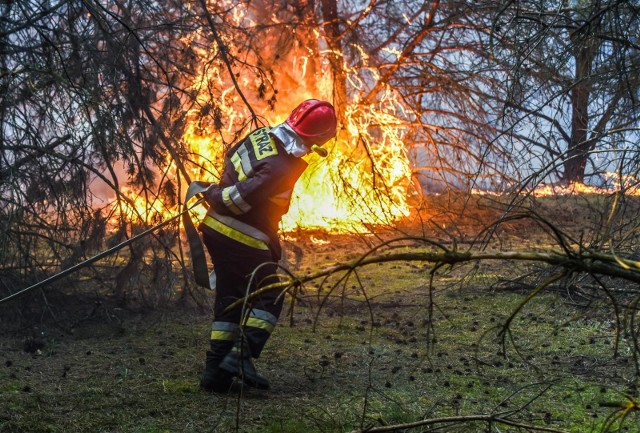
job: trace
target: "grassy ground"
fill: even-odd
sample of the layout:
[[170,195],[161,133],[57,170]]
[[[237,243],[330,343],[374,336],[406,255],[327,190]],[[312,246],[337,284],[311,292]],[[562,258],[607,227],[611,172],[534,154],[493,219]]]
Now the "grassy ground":
[[[548,290],[535,298],[516,315],[507,333],[499,332],[530,290],[523,282],[505,279],[539,271],[527,265],[480,263],[450,270],[442,269],[430,288],[430,266],[420,263],[393,262],[360,268],[358,276],[330,292],[331,281],[310,283],[300,295],[292,314],[285,307],[280,323],[256,367],[273,382],[271,391],[229,395],[209,395],[198,390],[211,318],[208,311],[183,308],[137,315],[122,309],[102,307],[84,322],[40,326],[0,336],[0,432],[103,432],[136,433],[191,432],[347,432],[421,420],[450,417],[450,421],[406,431],[483,432],[524,432],[526,428],[461,418],[476,415],[492,415],[524,425],[575,433],[598,432],[621,413],[613,404],[638,399],[638,380],[629,340],[616,338],[616,323],[608,302],[584,298],[567,289]],[[358,255],[377,240],[362,242],[336,237],[317,244],[298,241],[301,261],[295,271],[303,274]],[[635,411],[618,423],[612,423],[610,431],[639,432],[640,419]],[[529,238],[511,236],[496,247],[528,246]]]

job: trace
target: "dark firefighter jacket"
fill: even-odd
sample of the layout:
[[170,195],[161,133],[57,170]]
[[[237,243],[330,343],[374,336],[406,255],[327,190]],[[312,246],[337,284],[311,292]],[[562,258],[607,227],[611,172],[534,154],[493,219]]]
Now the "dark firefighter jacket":
[[286,152],[279,140],[269,134],[270,128],[266,127],[255,130],[235,145],[226,153],[223,174],[218,185],[211,188],[205,196],[210,208],[200,229],[206,234],[207,230],[214,230],[248,246],[264,250],[269,249],[280,259],[281,251],[277,231],[282,217],[288,210],[293,189],[297,181],[307,166],[305,161]]

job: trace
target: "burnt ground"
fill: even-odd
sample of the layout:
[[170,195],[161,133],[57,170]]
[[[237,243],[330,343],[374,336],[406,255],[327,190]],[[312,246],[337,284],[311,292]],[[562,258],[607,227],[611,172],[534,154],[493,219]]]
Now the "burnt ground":
[[[224,395],[206,394],[197,389],[208,341],[212,293],[199,293],[188,302],[174,302],[150,307],[91,302],[68,304],[74,315],[53,304],[64,299],[49,291],[39,295],[53,305],[37,320],[1,321],[5,331],[0,338],[0,432],[345,432],[425,420],[435,420],[440,432],[535,431],[521,426],[537,426],[552,431],[595,432],[604,430],[638,432],[637,410],[630,409],[624,418],[621,405],[640,399],[635,351],[637,323],[621,308],[637,295],[637,287],[619,282],[610,285],[628,291],[614,302],[588,278],[578,277],[553,285],[522,306],[529,293],[555,270],[542,265],[504,262],[469,263],[435,272],[429,263],[402,261],[374,264],[360,268],[346,280],[344,273],[306,283],[293,305],[289,296],[279,325],[256,367],[272,381],[271,391]],[[355,259],[382,242],[407,235],[422,235],[453,248],[479,248],[478,239],[485,239],[483,228],[503,214],[492,198],[465,209],[464,218],[453,218],[465,203],[456,198],[442,196],[417,226],[415,220],[399,231],[379,231],[376,236],[310,234],[288,238],[289,268],[301,277]],[[503,222],[483,247],[498,250],[544,250],[557,247],[545,226],[543,219],[516,219]],[[576,236],[599,221],[579,204],[566,200],[561,207],[552,202],[552,221],[572,229]],[[431,247],[420,244],[404,244],[392,252],[422,251]],[[395,431],[434,431],[423,427]]]

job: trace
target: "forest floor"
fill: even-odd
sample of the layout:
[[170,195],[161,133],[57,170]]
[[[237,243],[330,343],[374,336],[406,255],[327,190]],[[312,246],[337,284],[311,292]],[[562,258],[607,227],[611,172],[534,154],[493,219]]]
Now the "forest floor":
[[[598,433],[608,426],[610,431],[640,432],[638,410],[624,411],[624,404],[640,399],[633,335],[627,334],[611,301],[584,281],[552,286],[522,305],[537,284],[554,272],[542,265],[494,261],[443,267],[433,274],[431,263],[399,261],[372,264],[361,268],[345,282],[344,273],[308,283],[298,295],[293,310],[289,296],[279,324],[256,366],[271,381],[272,389],[223,395],[203,393],[197,385],[203,369],[211,317],[210,307],[173,307],[144,311],[102,306],[81,322],[41,323],[0,335],[0,433],[9,432],[99,432],[138,433],[185,432],[340,432],[363,431],[520,432],[532,431]],[[293,274],[304,275],[356,259],[383,241],[401,236],[396,232],[377,236],[317,235],[287,240]],[[497,251],[542,250],[554,247],[546,231],[527,221],[502,226],[484,248]],[[488,211],[475,205],[464,225],[444,215],[429,229],[429,238],[449,242],[437,233],[481,233],[472,223],[489,220]],[[552,213],[554,223],[571,221],[575,227],[583,227],[594,218],[568,205]],[[423,421],[421,427],[382,430],[386,426]],[[399,249],[407,253],[433,247],[411,244]],[[472,238],[461,236],[457,249],[464,250]]]

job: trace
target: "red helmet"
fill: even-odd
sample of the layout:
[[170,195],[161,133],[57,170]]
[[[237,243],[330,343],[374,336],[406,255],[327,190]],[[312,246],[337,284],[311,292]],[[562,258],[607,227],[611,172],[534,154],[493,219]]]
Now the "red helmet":
[[310,99],[303,102],[294,109],[286,120],[286,122],[300,137],[308,146],[316,144],[321,146],[336,135],[337,121],[334,107],[329,102],[314,99]]

